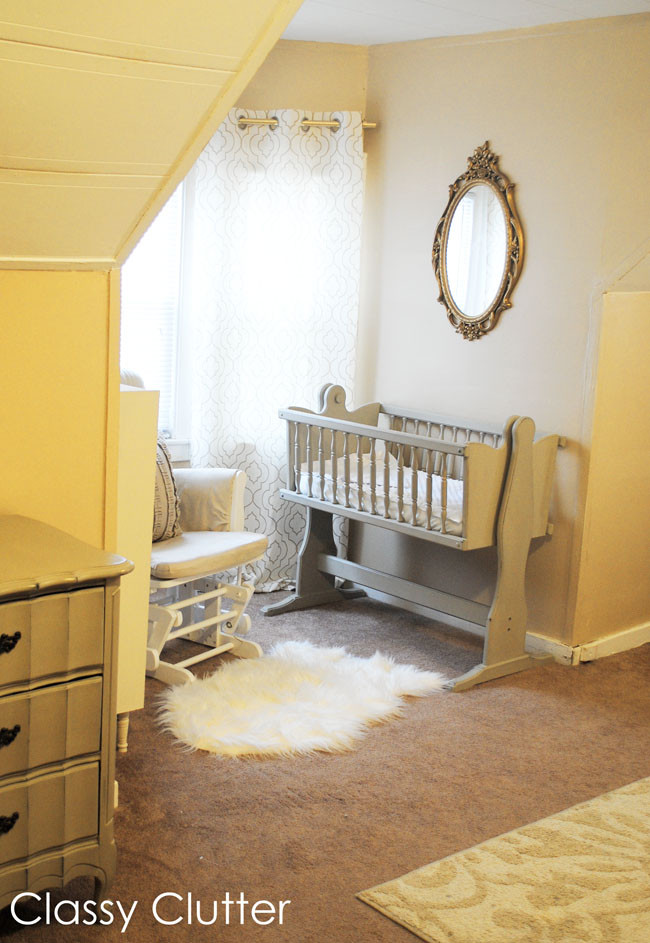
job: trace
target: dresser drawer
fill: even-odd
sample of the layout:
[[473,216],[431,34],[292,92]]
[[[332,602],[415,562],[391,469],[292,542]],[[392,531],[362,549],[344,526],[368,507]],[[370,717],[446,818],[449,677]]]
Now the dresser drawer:
[[88,668],[100,668],[103,658],[103,637],[104,591],[101,586],[68,593],[60,593],[0,605],[0,689],[12,685]]
[[101,676],[77,681],[45,687],[32,692],[4,697],[0,702],[0,777],[83,755],[99,752],[102,696],[102,681]]
[[64,771],[38,777],[0,789],[0,865],[79,840],[96,836],[98,829],[99,763],[84,763]]

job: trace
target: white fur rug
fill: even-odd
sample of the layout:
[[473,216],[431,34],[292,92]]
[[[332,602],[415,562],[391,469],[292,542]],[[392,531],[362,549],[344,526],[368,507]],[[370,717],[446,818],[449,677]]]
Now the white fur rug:
[[339,752],[349,750],[370,726],[402,713],[404,696],[425,696],[442,688],[444,680],[440,674],[398,664],[377,652],[372,658],[354,657],[341,648],[322,648],[303,641],[278,643],[269,653],[258,659],[231,661],[211,675],[191,683],[170,688],[162,695],[161,723],[188,747],[231,756],[257,755],[268,756],[319,751]]

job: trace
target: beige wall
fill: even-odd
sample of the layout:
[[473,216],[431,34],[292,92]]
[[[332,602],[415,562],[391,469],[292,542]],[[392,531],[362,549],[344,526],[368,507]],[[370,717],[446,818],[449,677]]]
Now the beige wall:
[[[500,422],[512,413],[532,415],[539,428],[568,436],[569,446],[560,456],[552,511],[557,528],[552,540],[537,544],[527,571],[531,630],[569,641],[584,636],[584,628],[573,623],[586,478],[591,403],[589,382],[602,289],[637,259],[648,234],[650,194],[647,184],[647,142],[650,137],[650,16],[643,15],[498,34],[382,46],[370,48],[367,111],[381,126],[368,141],[368,215],[357,399],[375,398],[467,417]],[[516,184],[516,199],[526,235],[526,261],[513,301],[494,332],[477,342],[466,342],[448,325],[429,261],[434,230],[447,199],[449,184],[466,169],[466,157],[487,139],[501,158],[501,167]]]
[[319,111],[332,111],[341,110],[365,112],[368,57],[368,47],[280,40],[275,46],[238,101],[239,106],[252,109],[292,108]]
[[650,623],[650,386],[648,380],[648,327],[650,323],[650,293],[618,293],[605,294],[601,328],[589,475],[576,614],[576,643],[610,635],[613,626],[623,629]]
[[[116,476],[116,411],[119,379],[116,365],[117,343],[115,324],[115,276],[107,272],[1,271],[0,276],[0,322],[2,326],[2,402],[0,428],[3,453],[0,499],[0,513],[12,513],[35,517],[100,547],[113,548]],[[114,439],[115,447],[106,447]]]

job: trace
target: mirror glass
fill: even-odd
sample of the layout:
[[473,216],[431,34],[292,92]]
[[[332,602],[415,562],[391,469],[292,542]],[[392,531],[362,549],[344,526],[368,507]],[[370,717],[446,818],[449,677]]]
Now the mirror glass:
[[508,241],[505,216],[502,203],[490,185],[480,182],[465,191],[455,207],[449,227],[446,251],[446,271],[448,287],[454,303],[466,318],[473,319],[482,317],[493,303],[501,285],[507,263]]

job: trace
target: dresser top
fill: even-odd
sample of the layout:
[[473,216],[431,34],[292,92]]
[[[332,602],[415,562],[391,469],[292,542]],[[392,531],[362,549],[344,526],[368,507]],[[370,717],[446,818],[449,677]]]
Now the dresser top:
[[123,557],[97,549],[47,524],[17,515],[0,515],[0,599],[9,597],[16,598],[31,596],[44,591],[71,588],[78,584],[86,584],[124,575],[133,570],[133,564]]

